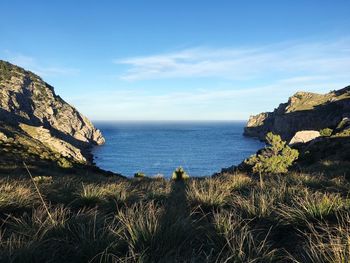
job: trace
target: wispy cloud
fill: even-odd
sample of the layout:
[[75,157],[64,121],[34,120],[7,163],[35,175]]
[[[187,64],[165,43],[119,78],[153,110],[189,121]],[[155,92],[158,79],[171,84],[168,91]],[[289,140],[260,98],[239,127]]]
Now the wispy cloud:
[[317,75],[321,76],[325,74],[350,74],[350,39],[344,39],[330,42],[306,43],[285,43],[266,46],[258,48],[252,47],[215,48],[199,47],[177,51],[172,53],[158,54],[146,56],[124,58],[114,60],[114,63],[126,65],[128,69],[120,75],[121,79],[133,81],[137,80],[152,79],[199,77],[217,77],[235,80],[257,79],[264,76],[278,74],[283,75],[287,74],[298,75]]
[[32,71],[40,76],[44,77],[53,76],[62,76],[73,75],[79,73],[79,70],[74,68],[68,67],[63,67],[48,65],[44,63],[38,61],[36,58],[29,56],[24,55],[20,53],[15,53],[8,50],[7,50],[3,53],[5,53],[5,60],[6,60],[14,64],[22,67],[28,70]]
[[176,91],[168,92],[164,94],[153,94],[146,89],[128,90],[120,88],[113,91],[100,89],[96,91],[70,98],[70,102],[75,105],[84,112],[91,113],[87,115],[94,120],[104,119],[115,120],[213,120],[224,119],[228,120],[237,119],[247,119],[249,115],[268,110],[273,110],[279,103],[287,101],[288,97],[297,91],[310,91],[316,92],[321,91],[325,92],[344,87],[345,80],[334,81],[327,77],[317,80],[312,78],[308,79],[301,77],[292,79],[283,79],[273,84],[265,85],[260,85],[250,88],[228,89],[190,89],[182,92]]

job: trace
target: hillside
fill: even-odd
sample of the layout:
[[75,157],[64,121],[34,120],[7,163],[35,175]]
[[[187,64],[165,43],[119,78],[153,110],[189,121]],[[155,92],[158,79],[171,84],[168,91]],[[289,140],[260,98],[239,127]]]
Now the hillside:
[[[127,178],[103,171],[89,163],[89,147],[105,142],[102,135],[88,120],[54,93],[53,88],[32,73],[5,62],[1,62],[0,137],[0,262],[202,262],[328,262],[347,262],[350,257],[349,243],[350,237],[350,203],[349,192],[350,150],[349,123],[346,117],[349,98],[349,88],[324,95],[302,93],[291,98],[289,103],[283,104],[273,113],[259,115],[251,124],[261,122],[261,133],[273,128],[279,131],[278,120],[293,124],[288,114],[305,114],[308,119],[299,121],[305,124],[317,115],[318,121],[307,127],[315,129],[329,127],[333,129],[318,139],[294,145],[300,152],[299,160],[291,171],[280,174],[264,174],[264,183],[259,182],[259,176],[249,171],[228,170],[215,177],[198,177],[180,176],[179,169],[176,177],[170,180],[160,177],[147,177]],[[285,130],[284,137],[291,137],[294,131]],[[258,131],[258,125],[247,131]]]
[[88,148],[94,145],[99,145],[104,143],[104,139],[100,131],[96,129],[90,121],[73,107],[67,103],[56,94],[53,87],[46,83],[38,76],[29,71],[4,61],[0,61],[0,151],[3,153],[0,159],[9,161],[15,159],[10,157],[16,152],[17,160],[20,156],[24,160],[37,159],[53,161],[57,162],[61,167],[69,167],[73,163],[86,164],[90,163],[91,159]]
[[334,130],[337,132],[342,132],[350,117],[350,85],[337,91],[332,91],[324,95],[307,92],[298,92],[289,98],[288,102],[280,104],[273,112],[264,112],[250,117],[243,134],[248,136],[255,137],[263,140],[268,132],[272,132],[281,135],[282,138],[288,141],[294,136],[296,132],[306,130],[313,130],[318,131],[322,129],[329,128]]

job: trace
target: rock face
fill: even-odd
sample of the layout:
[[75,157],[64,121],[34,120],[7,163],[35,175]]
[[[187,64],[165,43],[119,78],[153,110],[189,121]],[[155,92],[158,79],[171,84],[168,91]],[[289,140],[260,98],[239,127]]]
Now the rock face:
[[299,131],[314,130],[318,131],[325,128],[335,129],[344,118],[350,118],[350,86],[337,91],[333,91],[323,95],[306,92],[298,92],[291,97],[289,99],[287,103],[280,104],[279,107],[272,112],[261,113],[250,117],[244,131],[245,136],[256,137],[263,140],[268,132],[272,132],[280,135],[283,139],[288,141]]
[[[43,81],[39,76],[7,62],[0,60],[0,121],[4,123],[23,128],[24,132],[36,139],[45,143],[54,148],[63,155],[80,162],[86,161],[86,157],[83,157],[85,149],[93,145],[99,145],[104,143],[104,139],[100,131],[96,129],[90,121],[73,107],[55,94],[53,87]],[[28,133],[29,129],[32,133]]]
[[77,161],[82,163],[86,162],[86,158],[82,154],[80,150],[72,145],[56,137],[52,136],[49,130],[44,128],[41,126],[39,127],[31,126],[24,124],[19,124],[20,128],[28,135],[34,139],[39,141],[43,144],[47,146],[52,152],[56,152],[65,157],[69,159],[73,159]]
[[305,143],[315,139],[316,138],[320,137],[320,132],[318,131],[314,131],[308,130],[310,131],[300,131],[295,134],[289,143],[291,145],[301,143]]

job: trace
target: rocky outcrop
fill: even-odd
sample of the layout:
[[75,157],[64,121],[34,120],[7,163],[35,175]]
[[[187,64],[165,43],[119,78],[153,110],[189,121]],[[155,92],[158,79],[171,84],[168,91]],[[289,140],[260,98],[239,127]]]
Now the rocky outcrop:
[[305,143],[315,139],[316,138],[320,137],[320,132],[318,131],[314,131],[308,130],[310,131],[300,131],[295,134],[289,143],[291,145],[297,144],[300,143]]
[[73,159],[79,162],[84,163],[88,160],[83,156],[81,150],[66,142],[60,139],[53,136],[48,129],[46,129],[41,126],[39,127],[31,126],[24,124],[19,124],[20,128],[28,135],[34,139],[38,140],[53,152],[58,153],[62,156],[69,159]]
[[250,117],[244,131],[245,136],[256,137],[263,140],[268,132],[272,132],[280,135],[283,139],[288,141],[299,131],[314,130],[318,131],[325,128],[335,129],[344,118],[350,117],[350,86],[337,91],[333,91],[323,95],[314,93],[304,92],[299,92],[290,97],[287,103],[279,104],[281,105],[272,112],[261,113]]
[[79,162],[85,162],[89,154],[87,150],[91,145],[99,145],[104,143],[104,139],[100,131],[96,129],[90,121],[73,107],[66,102],[54,92],[54,88],[45,82],[38,76],[30,72],[9,63],[0,60],[0,121],[13,126],[20,127],[23,132],[37,140],[47,144],[50,148],[66,157]]

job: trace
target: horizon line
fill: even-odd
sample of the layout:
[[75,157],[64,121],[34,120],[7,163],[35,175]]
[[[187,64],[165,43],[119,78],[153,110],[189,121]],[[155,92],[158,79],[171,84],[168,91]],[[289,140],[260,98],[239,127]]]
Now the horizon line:
[[144,120],[142,119],[132,119],[128,120],[122,119],[117,120],[113,119],[107,120],[109,119],[99,119],[97,120],[91,119],[92,122],[240,122],[247,121],[247,119],[210,119],[206,120],[194,119],[189,120],[173,119],[168,120],[160,119],[153,120],[149,119]]

